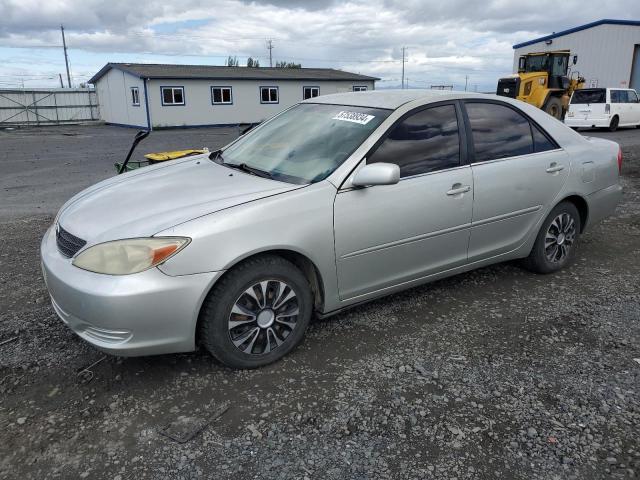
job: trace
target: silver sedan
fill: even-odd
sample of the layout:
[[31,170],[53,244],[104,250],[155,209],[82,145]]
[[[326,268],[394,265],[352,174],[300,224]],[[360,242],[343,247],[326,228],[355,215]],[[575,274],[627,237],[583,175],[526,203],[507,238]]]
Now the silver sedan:
[[550,273],[566,266],[573,258],[580,233],[614,211],[622,195],[619,179],[622,157],[617,143],[581,136],[546,114],[522,102],[489,95],[404,90],[348,93],[313,98],[285,110],[219,151],[141,169],[98,183],[70,199],[61,209],[41,245],[43,270],[54,308],[62,320],[82,338],[105,352],[127,356],[192,351],[200,344],[224,364],[239,368],[259,367],[279,359],[300,343],[312,316],[325,317],[362,302],[437,279],[498,262],[520,258],[534,272]]

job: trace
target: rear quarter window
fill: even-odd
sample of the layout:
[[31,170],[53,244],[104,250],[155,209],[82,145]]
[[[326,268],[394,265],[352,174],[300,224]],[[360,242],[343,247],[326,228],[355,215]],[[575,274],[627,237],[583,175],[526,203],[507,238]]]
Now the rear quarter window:
[[570,104],[583,104],[602,103],[606,103],[606,89],[584,89],[582,90],[578,90],[574,92]]

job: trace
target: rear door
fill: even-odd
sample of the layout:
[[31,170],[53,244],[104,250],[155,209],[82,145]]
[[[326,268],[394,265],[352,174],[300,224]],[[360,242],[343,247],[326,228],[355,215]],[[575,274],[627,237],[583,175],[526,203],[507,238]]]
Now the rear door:
[[627,90],[627,94],[628,98],[630,115],[630,122],[634,124],[640,124],[640,105],[638,96],[636,90]]
[[398,184],[345,189],[338,192],[334,206],[335,247],[340,299],[349,299],[421,278],[433,273],[463,265],[466,261],[473,201],[473,189],[471,167],[465,164],[466,146],[461,108],[454,102],[444,102],[411,112],[394,124],[367,156],[366,163],[385,162],[399,164],[401,176]]
[[550,206],[560,191],[569,173],[569,160],[567,154],[552,140],[550,136],[515,107],[501,102],[468,100],[464,102],[471,139],[470,154],[474,187],[474,203],[468,256],[470,262],[512,251],[522,244],[542,216],[546,215]]
[[610,89],[610,110],[611,118],[617,115],[619,120],[618,125],[625,125],[630,123],[626,91],[618,89]]

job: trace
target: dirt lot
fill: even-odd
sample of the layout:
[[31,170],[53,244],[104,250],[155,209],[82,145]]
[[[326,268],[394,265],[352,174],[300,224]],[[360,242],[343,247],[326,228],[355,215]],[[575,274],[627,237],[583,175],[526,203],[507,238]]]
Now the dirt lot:
[[[312,325],[302,346],[281,362],[258,371],[242,372],[225,369],[203,353],[129,359],[106,357],[74,336],[53,314],[40,274],[38,244],[59,205],[77,190],[112,174],[112,163],[124,156],[134,131],[111,127],[74,127],[0,133],[1,204],[0,303],[0,478],[133,478],[418,479],[555,479],[638,478],[640,467],[640,129],[600,135],[620,141],[624,147],[624,201],[614,216],[582,237],[574,266],[554,276],[536,276],[511,263],[493,266],[394,295]],[[141,146],[141,151],[208,146],[213,149],[234,138],[235,130],[160,131]],[[211,420],[201,433],[182,445],[158,432],[169,423],[188,429]],[[221,417],[212,419],[224,404],[230,407]]]

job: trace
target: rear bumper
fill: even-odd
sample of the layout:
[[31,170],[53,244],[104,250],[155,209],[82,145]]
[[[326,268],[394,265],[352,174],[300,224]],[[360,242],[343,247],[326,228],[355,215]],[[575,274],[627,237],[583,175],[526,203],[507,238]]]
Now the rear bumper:
[[191,351],[195,349],[195,330],[200,307],[209,289],[222,272],[215,272],[178,276],[169,276],[154,268],[132,275],[115,276],[92,273],[73,266],[70,259],[61,255],[56,246],[54,229],[50,228],[44,236],[41,246],[42,269],[54,310],[67,326],[83,339],[101,350],[114,355],[135,356]]
[[589,215],[586,228],[590,228],[605,218],[614,214],[617,205],[622,201],[623,193],[622,186],[619,184],[615,184],[611,186],[588,195],[587,200],[589,207]]
[[576,128],[582,127],[585,128],[597,127],[598,128],[604,128],[609,127],[610,123],[610,116],[606,116],[602,117],[584,119],[584,115],[582,118],[578,117],[570,117],[566,116],[564,120],[565,125]]

